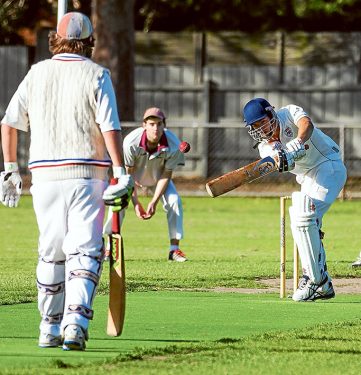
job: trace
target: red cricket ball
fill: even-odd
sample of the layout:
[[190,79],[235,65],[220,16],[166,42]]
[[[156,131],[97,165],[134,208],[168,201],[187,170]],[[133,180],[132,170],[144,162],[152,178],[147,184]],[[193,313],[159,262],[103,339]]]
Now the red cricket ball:
[[190,151],[191,147],[189,143],[185,141],[181,142],[179,146],[179,150],[183,153],[188,153]]

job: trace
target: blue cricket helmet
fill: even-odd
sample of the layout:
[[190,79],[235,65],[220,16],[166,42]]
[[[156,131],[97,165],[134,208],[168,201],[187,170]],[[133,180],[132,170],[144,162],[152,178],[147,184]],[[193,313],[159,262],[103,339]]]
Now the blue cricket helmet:
[[268,101],[263,98],[255,98],[251,100],[245,105],[243,110],[245,126],[250,126],[254,123],[262,119],[267,116],[271,111],[272,114],[273,110],[273,107]]

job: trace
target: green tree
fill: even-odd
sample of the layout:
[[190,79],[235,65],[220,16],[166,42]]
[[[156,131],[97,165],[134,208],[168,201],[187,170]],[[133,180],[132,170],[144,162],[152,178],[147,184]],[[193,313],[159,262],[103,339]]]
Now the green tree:
[[115,91],[117,97],[119,110],[121,119],[129,121],[134,120],[134,19],[133,0],[93,0],[93,17],[96,27],[96,45],[94,57],[97,62],[109,68],[111,72]]
[[[57,19],[57,0],[6,0],[0,2],[0,44],[24,44],[24,41],[19,31],[24,28],[34,32],[44,23],[55,28]],[[91,12],[91,1],[87,0],[68,0],[68,11],[78,10],[90,16]]]
[[315,30],[320,31],[361,30],[361,0],[355,0],[218,0],[135,0],[135,7],[136,11],[135,18],[136,29],[172,31],[187,30],[200,30],[216,31],[234,30],[252,32],[283,30],[293,31],[298,30],[308,31]]
[[1,2],[0,7],[0,44],[19,44],[23,43],[22,39],[18,32],[21,27],[35,28],[34,27],[40,16],[40,10],[43,14],[47,12],[51,13],[51,4],[45,0],[34,0],[30,1],[22,0],[6,0]]
[[[302,30],[307,31],[361,31],[361,0],[211,0],[133,0],[135,6],[128,5],[134,12],[134,24],[136,30],[153,31],[221,31],[231,30],[235,31],[258,32],[281,30],[290,31]],[[47,20],[56,24],[56,18],[57,0],[5,0],[0,2],[0,44],[23,43],[18,33],[19,28],[24,27],[32,29],[42,20]],[[68,0],[68,10],[78,10],[88,15],[91,15],[91,0]],[[122,17],[118,13],[114,17]]]

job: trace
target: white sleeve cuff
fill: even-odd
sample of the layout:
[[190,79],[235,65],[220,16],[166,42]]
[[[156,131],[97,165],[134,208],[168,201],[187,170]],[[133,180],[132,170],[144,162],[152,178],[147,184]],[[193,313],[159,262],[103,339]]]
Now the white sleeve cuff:
[[4,166],[5,172],[18,172],[18,163],[16,162],[4,162]]
[[119,178],[121,176],[126,174],[125,168],[120,166],[114,166],[112,167],[113,171],[113,177],[115,178]]

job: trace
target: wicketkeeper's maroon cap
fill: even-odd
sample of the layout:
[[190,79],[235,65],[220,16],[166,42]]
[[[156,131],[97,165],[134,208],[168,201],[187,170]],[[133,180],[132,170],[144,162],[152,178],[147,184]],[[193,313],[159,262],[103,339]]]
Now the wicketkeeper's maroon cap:
[[61,19],[58,24],[57,29],[57,34],[61,37],[65,39],[72,40],[80,40],[88,38],[93,34],[93,28],[90,19],[85,15],[81,13],[77,12],[71,12],[65,14]]
[[166,118],[164,114],[160,109],[156,107],[151,107],[153,108],[148,108],[145,112],[143,118],[143,120],[145,120],[150,117],[156,117],[162,119],[160,120],[165,120],[165,118]]

